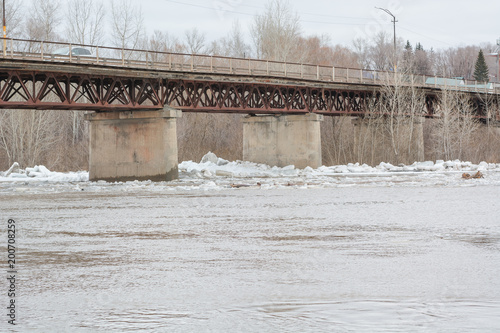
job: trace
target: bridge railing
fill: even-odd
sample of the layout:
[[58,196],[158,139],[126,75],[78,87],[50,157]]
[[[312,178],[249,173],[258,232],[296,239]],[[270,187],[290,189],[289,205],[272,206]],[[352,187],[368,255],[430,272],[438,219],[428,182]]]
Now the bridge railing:
[[[256,76],[303,79],[327,82],[373,84],[381,85],[392,84],[397,81],[403,84],[434,88],[445,86],[450,89],[461,91],[479,91],[489,93],[497,93],[497,89],[485,84],[479,84],[475,81],[443,78],[431,76],[406,74],[382,71],[296,63],[272,61],[254,59],[192,54],[188,54],[112,47],[19,39],[5,39],[1,37],[2,43],[7,46],[0,53],[0,57],[6,58],[52,62],[64,62],[110,66],[188,72],[213,73]],[[84,48],[90,51],[91,55],[87,56],[74,54],[75,48]],[[66,49],[68,54],[61,54],[55,50]]]

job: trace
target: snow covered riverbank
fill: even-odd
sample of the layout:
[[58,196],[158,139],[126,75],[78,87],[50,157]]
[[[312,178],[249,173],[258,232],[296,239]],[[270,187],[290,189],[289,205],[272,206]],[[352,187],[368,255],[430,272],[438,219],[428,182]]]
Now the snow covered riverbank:
[[[87,190],[95,191],[108,190],[123,190],[128,191],[142,188],[171,191],[180,190],[220,190],[226,188],[252,187],[266,189],[292,186],[301,188],[316,187],[375,186],[455,186],[500,185],[500,164],[482,162],[478,164],[468,162],[456,161],[417,162],[411,165],[401,165],[397,166],[387,163],[381,163],[377,166],[354,164],[331,166],[323,166],[317,169],[307,168],[298,170],[293,166],[277,167],[242,161],[228,161],[220,158],[209,152],[200,162],[186,161],[179,164],[179,179],[175,181],[154,183],[149,181],[141,182],[136,181],[123,183],[89,182],[89,174],[85,171],[64,173],[50,171],[44,166],[22,169],[16,163],[8,170],[0,173],[0,192],[17,191],[58,191]],[[485,175],[483,179],[466,180],[462,179],[462,173],[472,173],[480,171]]]

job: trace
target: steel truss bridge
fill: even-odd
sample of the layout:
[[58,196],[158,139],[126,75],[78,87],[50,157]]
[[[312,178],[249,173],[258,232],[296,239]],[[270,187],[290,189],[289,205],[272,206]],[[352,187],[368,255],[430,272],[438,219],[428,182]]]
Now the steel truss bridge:
[[[471,94],[477,118],[500,121],[499,101],[500,89],[469,82],[425,76],[357,69],[259,60],[136,50],[14,39],[7,39],[7,47],[0,55],[0,109],[26,109],[85,110],[101,112],[112,111],[157,110],[169,106],[188,112],[207,112],[257,114],[292,114],[315,113],[327,115],[341,115],[362,116],[369,113],[370,106],[377,102],[384,87],[389,87],[397,82],[401,85],[414,85],[423,90],[426,95],[423,116],[434,117],[436,98],[443,89],[463,92]],[[92,51],[93,56],[77,56],[72,53],[78,46]],[[53,54],[56,48],[67,48],[67,55]]]

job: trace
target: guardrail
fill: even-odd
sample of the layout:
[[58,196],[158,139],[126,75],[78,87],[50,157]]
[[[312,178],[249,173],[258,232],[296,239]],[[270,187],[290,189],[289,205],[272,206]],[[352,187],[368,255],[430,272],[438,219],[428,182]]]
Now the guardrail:
[[[375,84],[381,85],[392,84],[398,80],[403,84],[432,88],[446,88],[459,91],[499,94],[500,89],[469,80],[459,80],[434,76],[418,75],[381,71],[297,63],[206,55],[176,53],[146,50],[141,50],[111,47],[47,41],[39,41],[19,39],[6,39],[0,36],[3,46],[3,58],[57,62],[79,63],[134,68],[188,72],[259,76],[313,80],[325,82]],[[85,48],[91,52],[90,56],[73,54],[77,48]],[[54,54],[55,49],[67,48],[68,54]]]

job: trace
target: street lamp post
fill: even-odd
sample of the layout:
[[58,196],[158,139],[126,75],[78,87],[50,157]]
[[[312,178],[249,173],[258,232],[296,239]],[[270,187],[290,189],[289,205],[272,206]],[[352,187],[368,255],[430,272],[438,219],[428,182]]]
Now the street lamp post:
[[395,15],[394,15],[387,9],[376,7],[374,8],[379,9],[385,12],[391,16],[392,16],[393,20],[392,19],[394,30],[394,71],[396,68],[396,22],[398,22],[396,19]]

